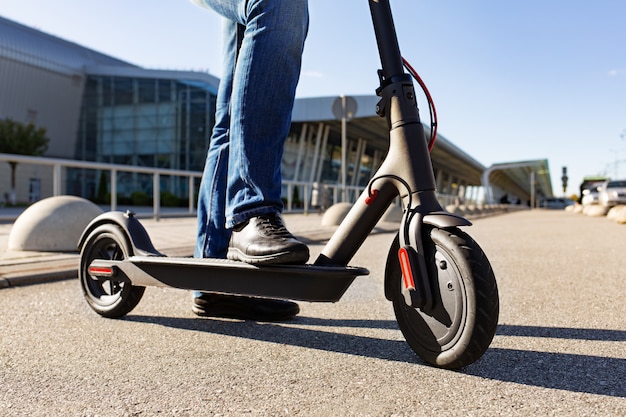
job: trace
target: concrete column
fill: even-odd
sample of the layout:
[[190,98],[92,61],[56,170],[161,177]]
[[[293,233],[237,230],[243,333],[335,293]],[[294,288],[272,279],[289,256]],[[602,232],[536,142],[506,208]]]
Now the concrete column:
[[303,124],[299,142],[299,148],[296,159],[296,164],[294,170],[294,176],[293,180],[298,182],[299,177],[299,173],[302,160],[303,148],[306,141],[307,134],[308,130],[308,124]]
[[309,178],[309,182],[313,183],[315,181],[317,170],[321,144],[324,131],[324,126],[323,122],[318,124],[317,134],[315,142],[315,147],[312,161],[311,166]]
[[378,149],[377,148],[374,152],[372,168],[373,168],[372,171],[375,172],[379,168],[382,163],[382,152]]
[[364,151],[366,147],[366,142],[363,138],[359,138],[357,144],[357,148],[355,153],[354,164],[353,162],[354,167],[353,176],[351,183],[352,186],[357,186],[360,175],[360,170],[362,158]]
[[319,161],[316,168],[316,173],[314,178],[314,182],[320,182],[322,174],[324,161],[326,153],[328,138],[330,130],[330,126],[326,126],[324,131],[321,148]]
[[441,169],[437,169],[435,177],[436,177],[436,186],[437,190],[441,193],[442,192],[443,180],[443,172]]

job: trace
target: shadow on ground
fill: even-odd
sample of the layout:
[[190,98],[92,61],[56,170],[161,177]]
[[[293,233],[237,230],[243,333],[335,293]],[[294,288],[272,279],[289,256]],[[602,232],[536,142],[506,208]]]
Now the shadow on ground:
[[[397,323],[392,320],[337,320],[300,317],[289,323],[263,323],[212,319],[136,316],[126,316],[125,321],[155,324],[185,330],[207,332],[268,342],[385,360],[425,365],[404,341],[384,339],[336,332],[336,328],[397,329]],[[626,359],[598,356],[499,348],[490,348],[480,360],[460,372],[482,378],[533,386],[616,397],[626,397]],[[507,337],[531,337],[597,341],[620,342],[626,340],[626,331],[507,325],[500,325],[496,335]],[[335,328],[333,332],[322,331],[320,327]]]

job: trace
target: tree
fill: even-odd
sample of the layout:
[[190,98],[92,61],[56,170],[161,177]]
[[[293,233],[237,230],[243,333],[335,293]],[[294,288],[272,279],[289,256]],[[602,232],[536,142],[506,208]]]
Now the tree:
[[[44,154],[48,148],[49,139],[46,135],[46,128],[36,128],[33,123],[25,124],[14,121],[9,118],[0,121],[0,153],[35,156],[40,156]],[[15,204],[16,173],[17,161],[8,161],[11,168],[11,188],[10,199],[11,204]]]

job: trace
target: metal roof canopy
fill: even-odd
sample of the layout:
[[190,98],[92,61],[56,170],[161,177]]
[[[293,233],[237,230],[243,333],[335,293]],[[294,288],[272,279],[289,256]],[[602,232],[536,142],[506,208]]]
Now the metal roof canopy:
[[[487,168],[438,133],[436,143],[431,153],[431,159],[435,172],[442,170],[465,185],[472,186],[485,186],[487,195],[493,196],[491,185],[497,186],[506,192],[523,200],[530,200],[531,194],[530,172],[535,172],[535,185],[536,195],[553,196],[547,159],[496,164]],[[387,152],[389,144],[389,129],[385,119],[376,115],[375,108],[379,100],[378,96],[354,96],[357,106],[351,120],[347,125],[347,132],[350,138],[361,138],[367,141],[369,147]],[[340,143],[341,133],[341,121],[336,119],[332,112],[332,106],[337,97],[321,97],[317,98],[301,98],[296,100],[293,113],[293,122],[321,122],[330,127],[329,142],[336,144]],[[487,177],[483,174],[490,169]],[[425,126],[428,135],[429,127]]]
[[[385,118],[378,116],[375,111],[376,105],[381,98],[375,96],[355,96],[357,107],[350,122],[347,123],[347,133],[350,138],[361,138],[366,141],[370,149],[377,149],[386,153],[389,146],[389,128]],[[435,146],[431,153],[431,158],[435,172],[442,170],[457,178],[466,185],[481,186],[481,175],[485,167],[438,133]],[[329,141],[334,144],[339,144],[341,135],[341,121],[336,119],[332,112],[332,104],[338,97],[321,97],[317,98],[301,98],[296,100],[294,107],[292,122],[300,123],[313,122],[321,122],[330,127]],[[425,126],[427,136],[429,133],[429,127]]]
[[[442,136],[438,134],[436,143],[431,153],[431,159],[435,172],[442,170],[461,180],[467,185],[481,186],[481,175],[485,167],[458,148]],[[369,147],[387,152],[389,145],[389,129],[384,118],[376,116],[372,117],[353,119],[347,126],[348,135],[352,138],[361,138],[367,141]],[[341,121],[323,121],[330,129],[330,135],[329,140],[333,143],[339,143],[341,132]],[[429,128],[425,127],[427,136]]]
[[553,194],[548,163],[547,159],[535,160],[493,164],[482,173],[482,184],[485,189],[486,195],[487,203],[495,203],[493,192],[492,185],[496,185],[508,193],[514,194],[519,198],[523,200],[531,201],[537,196],[552,196]]

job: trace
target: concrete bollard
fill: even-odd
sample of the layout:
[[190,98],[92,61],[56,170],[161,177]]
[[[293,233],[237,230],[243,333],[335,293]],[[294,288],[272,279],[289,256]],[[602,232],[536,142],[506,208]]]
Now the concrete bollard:
[[584,214],[591,217],[601,217],[606,215],[609,209],[602,206],[594,204],[591,205],[585,206],[583,209],[583,214]]
[[[618,223],[619,224],[626,224],[626,205],[619,205],[614,207],[609,211],[610,217],[610,219]],[[608,213],[606,217],[609,217]]]
[[9,235],[8,249],[20,251],[71,252],[77,251],[78,241],[83,231],[90,221],[103,212],[101,208],[88,200],[72,196],[57,196],[44,199],[28,207],[15,221]]
[[331,206],[326,210],[322,218],[321,222],[322,226],[332,226],[339,225],[343,220],[354,204],[345,202],[343,203],[338,203]]

